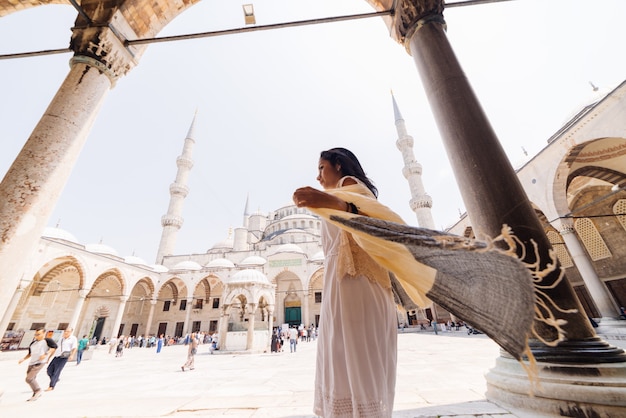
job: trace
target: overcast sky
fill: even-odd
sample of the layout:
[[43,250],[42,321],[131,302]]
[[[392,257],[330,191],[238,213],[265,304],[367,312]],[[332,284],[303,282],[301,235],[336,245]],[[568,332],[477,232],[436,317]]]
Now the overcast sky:
[[[319,151],[340,145],[353,150],[380,190],[379,200],[394,209],[411,225],[417,222],[408,205],[410,191],[402,173],[402,157],[395,144],[397,140],[390,91],[394,94],[414,141],[416,157],[423,167],[423,183],[433,199],[433,216],[439,229],[453,224],[465,210],[412,58],[390,37],[382,18],[361,20],[149,45],[139,64],[110,91],[71,176],[48,223],[73,233],[83,245],[101,242],[115,248],[121,257],[133,254],[154,263],[162,229],[159,221],[168,209],[169,186],[176,176],[176,157],[180,155],[194,112],[198,110],[194,164],[189,181],[190,192],[184,204],[184,224],[178,235],[176,254],[202,253],[227,236],[229,228],[240,226],[247,195],[252,211],[268,212],[290,203],[293,190],[302,185],[314,185]],[[523,147],[531,156],[546,146],[546,140],[572,115],[595,97],[590,82],[606,92],[626,79],[626,56],[624,52],[626,0],[519,0],[502,3],[450,8],[445,11],[448,38],[514,166],[524,161]],[[4,175],[68,73],[70,53],[0,61],[0,174]],[[0,54],[68,47],[76,11],[70,6],[52,5],[19,12],[0,19]],[[362,0],[254,0],[257,25],[374,11]],[[159,36],[204,32],[244,26],[241,4],[230,1],[204,0],[177,17]]]

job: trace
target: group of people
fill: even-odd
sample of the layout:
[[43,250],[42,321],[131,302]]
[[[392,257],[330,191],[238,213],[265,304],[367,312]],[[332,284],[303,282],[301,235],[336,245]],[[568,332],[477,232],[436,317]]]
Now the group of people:
[[317,328],[312,324],[306,329],[302,324],[298,327],[293,326],[281,328],[275,327],[272,334],[270,348],[272,353],[277,352],[283,352],[286,345],[289,344],[290,352],[296,352],[297,348],[297,343],[300,341],[306,341],[308,342],[316,339],[317,335]]
[[46,337],[46,331],[43,327],[35,330],[34,341],[30,344],[27,355],[18,361],[19,364],[29,359],[25,382],[31,387],[33,394],[27,401],[35,401],[41,396],[43,391],[39,385],[37,378],[38,373],[47,365],[47,373],[50,379],[49,387],[44,391],[53,391],[60,378],[61,373],[67,362],[72,360],[76,357],[78,365],[82,357],[82,353],[88,346],[89,341],[84,335],[80,342],[76,338],[72,333],[72,328],[68,328],[64,330],[62,336],[58,341],[54,341],[52,338]]

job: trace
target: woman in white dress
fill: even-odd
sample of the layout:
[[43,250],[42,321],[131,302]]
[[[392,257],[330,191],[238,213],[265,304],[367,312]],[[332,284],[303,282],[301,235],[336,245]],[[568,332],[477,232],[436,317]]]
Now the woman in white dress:
[[[324,220],[322,227],[322,243],[325,256],[325,271],[317,350],[314,413],[324,417],[391,417],[395,391],[397,348],[397,325],[396,312],[388,272],[377,264],[356,242],[349,233]],[[309,187],[298,188],[292,197],[298,207],[307,207],[315,212],[328,209],[332,212],[348,212],[365,216],[369,215],[351,201],[345,200],[347,196],[358,197],[358,201],[369,200],[369,204],[376,204],[377,189],[367,177],[358,160],[350,150],[341,147],[322,152],[319,161],[317,179],[325,191]]]

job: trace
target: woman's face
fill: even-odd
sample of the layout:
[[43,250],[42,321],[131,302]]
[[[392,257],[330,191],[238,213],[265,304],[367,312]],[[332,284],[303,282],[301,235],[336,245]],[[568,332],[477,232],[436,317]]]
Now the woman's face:
[[325,189],[332,189],[336,188],[338,183],[342,176],[340,167],[338,164],[334,165],[329,162],[330,161],[324,159],[320,159],[318,165],[318,174],[317,179],[321,186]]

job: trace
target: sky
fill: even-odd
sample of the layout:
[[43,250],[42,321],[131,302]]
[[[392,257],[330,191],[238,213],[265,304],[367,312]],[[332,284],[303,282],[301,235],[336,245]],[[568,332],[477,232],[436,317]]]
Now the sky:
[[[149,45],[137,66],[110,91],[47,225],[71,232],[82,244],[103,243],[115,249],[120,256],[136,255],[153,264],[162,231],[160,220],[169,207],[169,186],[176,177],[176,163],[196,110],[195,149],[183,213],[184,223],[178,234],[175,254],[201,254],[228,236],[229,228],[241,226],[247,198],[250,211],[266,213],[291,203],[292,191],[303,185],[316,186],[319,152],[339,145],[353,150],[379,189],[379,200],[400,214],[409,224],[417,225],[415,214],[409,209],[410,192],[402,173],[403,159],[395,144],[397,137],[390,91],[395,95],[409,134],[415,139],[414,156],[423,167],[423,185],[433,200],[432,212],[437,228],[443,229],[455,223],[465,208],[412,57],[392,39],[381,17]],[[624,52],[626,2],[622,0],[516,0],[498,3],[449,8],[444,13],[449,41],[512,164],[517,167],[544,147],[548,138],[583,106],[598,97],[591,84],[606,93],[626,79],[626,56]],[[0,176],[5,174],[68,73],[70,53],[0,61]],[[0,54],[66,48],[77,13],[70,5],[50,5],[14,13],[0,19]],[[254,0],[257,25],[370,12],[374,11],[364,0]],[[203,0],[174,19],[158,36],[205,32],[244,27],[241,4],[230,1]]]

